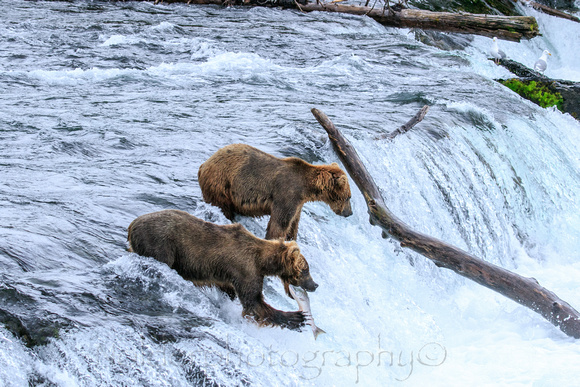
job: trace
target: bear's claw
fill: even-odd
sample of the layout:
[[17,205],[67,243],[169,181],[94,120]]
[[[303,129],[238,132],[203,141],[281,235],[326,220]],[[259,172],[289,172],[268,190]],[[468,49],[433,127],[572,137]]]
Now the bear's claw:
[[298,330],[305,325],[306,321],[306,317],[303,312],[299,311],[294,312],[280,312],[275,315],[271,321],[273,325],[277,325],[283,328],[287,328],[293,330]]

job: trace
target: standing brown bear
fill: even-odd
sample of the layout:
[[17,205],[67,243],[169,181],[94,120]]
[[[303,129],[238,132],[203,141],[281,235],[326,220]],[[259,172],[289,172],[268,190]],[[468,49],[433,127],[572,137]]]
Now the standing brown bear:
[[239,224],[221,226],[201,220],[185,212],[177,210],[165,210],[140,216],[131,223],[128,229],[129,250],[143,256],[149,256],[165,263],[175,270],[184,278],[199,286],[216,286],[225,292],[233,299],[238,296],[243,307],[243,316],[253,316],[260,325],[274,325],[298,330],[304,323],[304,316],[302,312],[284,312],[276,309],[265,303],[262,292],[264,276],[277,276],[281,278],[287,290],[289,284],[301,287],[308,291],[314,291],[318,286],[310,276],[308,264],[295,242],[270,241],[256,237]]
[[336,214],[346,217],[352,215],[350,200],[351,192],[346,174],[335,162],[330,165],[312,165],[298,158],[278,158],[245,144],[233,144],[220,149],[199,167],[198,179],[205,201],[220,208],[228,219],[233,221],[236,213],[247,216],[255,216],[271,215],[267,228],[266,239],[274,239],[283,238],[287,240],[296,240],[301,212],[304,203],[311,201],[322,201],[328,204]]

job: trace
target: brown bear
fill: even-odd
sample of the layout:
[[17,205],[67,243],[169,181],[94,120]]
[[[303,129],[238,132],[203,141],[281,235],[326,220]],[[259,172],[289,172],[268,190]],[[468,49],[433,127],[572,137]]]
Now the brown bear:
[[304,203],[311,201],[322,201],[328,204],[336,214],[346,217],[352,215],[350,200],[351,192],[346,174],[335,162],[330,165],[312,165],[301,159],[293,157],[287,158],[278,158],[245,144],[232,144],[220,149],[201,165],[198,172],[198,180],[205,201],[220,208],[229,220],[234,221],[235,214],[254,216],[271,215],[267,228],[266,239],[277,239],[296,240],[299,220]]
[[289,284],[300,286],[308,291],[314,291],[318,286],[313,280],[309,272],[309,265],[295,242],[272,241],[257,238],[240,224],[218,225],[201,220],[185,212],[177,210],[165,210],[140,216],[131,223],[128,229],[129,250],[143,256],[149,256],[165,263],[175,270],[184,278],[191,281],[198,286],[216,286],[225,292],[233,299],[238,296],[243,307],[243,315],[253,317],[261,325],[274,325],[298,330],[304,323],[304,316],[302,312],[284,312],[276,309],[265,303],[262,292],[264,276],[280,276],[287,290]]

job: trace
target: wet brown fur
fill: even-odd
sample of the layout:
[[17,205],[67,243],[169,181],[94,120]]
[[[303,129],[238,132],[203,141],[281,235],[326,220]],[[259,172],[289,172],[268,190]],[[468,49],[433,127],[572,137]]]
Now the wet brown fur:
[[296,240],[301,211],[304,203],[312,201],[322,201],[328,204],[336,214],[349,217],[352,213],[350,202],[351,192],[346,173],[335,163],[328,165],[312,165],[298,158],[278,158],[245,144],[233,144],[220,149],[199,167],[198,180],[205,201],[220,208],[228,219],[234,221],[235,214],[254,217],[271,215],[266,234],[266,239],[277,239]]
[[128,239],[131,251],[143,256],[149,256],[165,263],[175,270],[184,278],[199,286],[216,286],[225,292],[233,299],[237,294],[243,307],[243,315],[252,317],[261,325],[275,325],[297,330],[305,322],[302,312],[285,312],[277,310],[265,303],[262,292],[264,276],[279,276],[283,281],[287,290],[288,284],[302,286],[309,283],[316,287],[309,273],[308,264],[295,242],[272,241],[257,238],[239,224],[221,226],[201,220],[185,212],[177,210],[165,210],[140,216],[131,223],[128,229]]

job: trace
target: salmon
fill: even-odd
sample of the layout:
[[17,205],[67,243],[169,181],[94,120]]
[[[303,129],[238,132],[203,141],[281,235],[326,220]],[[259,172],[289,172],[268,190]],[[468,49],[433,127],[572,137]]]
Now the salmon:
[[300,312],[302,311],[308,324],[311,326],[314,335],[315,341],[319,335],[326,332],[318,327],[316,325],[312,316],[309,297],[306,291],[300,287],[289,285],[289,289],[292,296],[298,304]]

